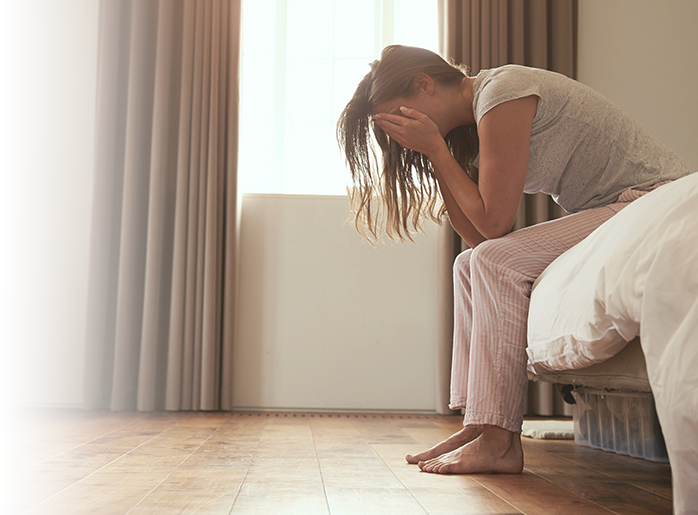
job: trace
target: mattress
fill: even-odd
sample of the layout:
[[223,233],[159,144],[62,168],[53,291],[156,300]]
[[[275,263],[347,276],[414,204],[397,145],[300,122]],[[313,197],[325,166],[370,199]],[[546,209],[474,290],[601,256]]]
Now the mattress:
[[586,239],[553,262],[535,283],[531,297],[528,334],[529,371],[538,374],[564,370],[577,370],[604,362],[621,351],[629,341],[639,336],[647,367],[647,373],[665,440],[672,469],[675,513],[686,513],[698,505],[698,436],[698,172],[662,186],[633,202],[595,231]]

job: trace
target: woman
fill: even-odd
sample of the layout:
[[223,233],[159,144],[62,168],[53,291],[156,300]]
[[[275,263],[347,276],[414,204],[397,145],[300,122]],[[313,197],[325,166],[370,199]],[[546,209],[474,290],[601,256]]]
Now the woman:
[[[531,284],[549,263],[623,208],[629,202],[662,183],[690,173],[687,164],[601,95],[573,80],[552,72],[511,65],[484,71],[473,77],[428,50],[390,45],[373,64],[338,121],[338,136],[355,184],[351,196],[358,230],[370,239],[379,238],[383,228],[391,238],[407,239],[425,217],[438,221],[444,211],[437,202],[439,195],[452,226],[470,247],[457,258],[454,267],[455,313],[451,409],[465,409],[464,428],[437,446],[406,458],[424,471],[440,473],[522,472],[523,456],[520,437],[526,389],[526,325]],[[545,192],[572,215],[510,233],[522,193]],[[371,132],[380,146],[383,161],[380,171],[371,146]]]

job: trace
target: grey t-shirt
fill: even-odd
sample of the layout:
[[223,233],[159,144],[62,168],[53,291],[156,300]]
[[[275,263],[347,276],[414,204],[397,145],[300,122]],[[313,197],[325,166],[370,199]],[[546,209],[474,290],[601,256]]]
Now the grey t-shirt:
[[661,181],[675,179],[691,173],[687,164],[673,151],[658,141],[646,130],[602,95],[588,87],[563,75],[544,70],[514,65],[508,65],[481,71],[473,82],[473,107],[477,124],[489,110],[501,103],[532,95],[539,97],[537,111],[532,124],[529,164],[524,189],[526,193],[544,192],[570,213],[614,203],[623,190],[651,185]]

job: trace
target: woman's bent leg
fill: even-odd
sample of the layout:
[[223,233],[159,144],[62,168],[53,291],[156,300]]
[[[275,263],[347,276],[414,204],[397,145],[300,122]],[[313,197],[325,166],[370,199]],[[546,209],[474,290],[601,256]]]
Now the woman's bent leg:
[[467,399],[468,367],[462,365],[469,363],[470,343],[473,321],[471,289],[471,264],[472,249],[468,249],[457,256],[453,268],[454,302],[454,330],[452,356],[450,399],[450,409],[458,409],[464,407]]
[[[457,433],[447,440],[416,457],[426,456],[419,466],[425,471],[459,473],[493,471],[517,471],[516,459],[523,465],[520,436],[527,386],[526,363],[526,328],[531,284],[554,259],[583,239],[627,204],[617,203],[519,230],[499,239],[487,241],[458,258],[454,267],[455,310],[454,339],[451,391],[452,409],[465,408],[464,428],[468,434]],[[467,440],[460,448],[453,447],[460,441]],[[445,452],[441,457],[433,456],[439,451]]]
[[613,204],[519,230],[501,238],[484,242],[473,250],[470,260],[471,275],[472,323],[468,361],[468,378],[464,425],[492,425],[520,434],[524,411],[524,401],[528,383],[526,371],[527,323],[531,284],[553,260],[579,242],[624,206]]
[[[453,269],[454,299],[454,338],[451,376],[450,405],[453,410],[466,404],[466,396],[468,376],[468,368],[460,365],[469,361],[470,345],[470,330],[472,326],[472,304],[470,282],[470,258],[472,250],[468,249],[457,256]],[[418,454],[405,456],[407,461],[414,464],[434,458],[459,448],[478,437],[482,431],[480,427],[467,426],[446,440],[429,449]]]

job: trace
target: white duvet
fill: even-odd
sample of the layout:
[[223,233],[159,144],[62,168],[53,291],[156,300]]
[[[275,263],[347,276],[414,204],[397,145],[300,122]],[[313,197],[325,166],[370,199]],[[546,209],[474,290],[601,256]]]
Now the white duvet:
[[698,513],[698,368],[698,172],[661,187],[635,201],[599,228],[586,239],[552,263],[534,285],[530,303],[528,338],[529,370],[536,371],[581,368],[606,359],[621,350],[629,340],[640,334],[658,414],[667,445],[673,476],[675,513]]

